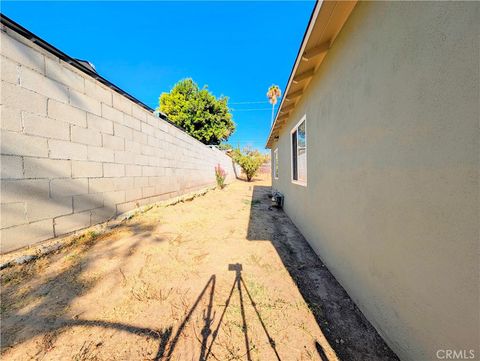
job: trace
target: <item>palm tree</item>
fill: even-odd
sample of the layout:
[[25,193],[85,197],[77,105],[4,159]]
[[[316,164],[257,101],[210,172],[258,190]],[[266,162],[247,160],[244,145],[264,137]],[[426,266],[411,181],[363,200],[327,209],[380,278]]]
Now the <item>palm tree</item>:
[[278,98],[282,97],[281,96],[281,91],[278,85],[271,85],[268,90],[267,94],[266,94],[269,99],[270,104],[272,104],[272,111],[271,120],[271,124],[273,124],[274,114],[274,107],[277,102]]

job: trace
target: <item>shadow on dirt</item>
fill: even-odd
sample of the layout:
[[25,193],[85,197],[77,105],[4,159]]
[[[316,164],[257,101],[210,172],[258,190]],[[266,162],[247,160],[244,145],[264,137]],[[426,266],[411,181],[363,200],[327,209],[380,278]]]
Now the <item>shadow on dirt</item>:
[[[283,211],[272,207],[270,197],[271,187],[254,185],[247,236],[249,241],[271,241],[284,265],[295,282],[299,291],[313,314],[319,327],[333,350],[340,360],[398,360],[398,358],[388,346],[358,308],[343,288],[336,280],[293,223]],[[321,343],[316,342],[315,346],[321,360],[328,360]]]
[[236,289],[237,290],[240,303],[240,307],[242,322],[242,331],[244,335],[246,355],[247,361],[252,361],[251,348],[248,333],[248,325],[245,310],[247,305],[244,300],[243,290],[245,291],[251,306],[254,310],[262,327],[269,344],[275,354],[276,360],[282,361],[277,351],[275,342],[269,333],[255,302],[242,276],[242,264],[228,264],[228,269],[235,272],[235,277],[228,296],[224,303],[224,307],[216,325],[214,330],[211,329],[214,323],[215,314],[213,311],[216,280],[216,276],[212,275],[200,293],[183,320],[172,339],[163,346],[160,344],[155,360],[170,360],[172,356],[180,336],[202,299],[208,297],[208,304],[206,308],[203,312],[204,325],[201,331],[201,344],[199,361],[204,361],[209,359],[212,354],[212,350],[218,335],[227,310],[230,304]]
[[[91,260],[88,255],[88,251],[98,239],[93,238],[83,240],[81,254],[64,272],[57,274],[34,288],[20,294],[15,291],[20,282],[24,282],[36,275],[37,261],[18,269],[21,274],[9,273],[9,278],[2,277],[3,294],[2,305],[2,318],[6,321],[2,326],[2,353],[14,345],[39,335],[43,335],[44,351],[45,355],[60,334],[70,328],[78,326],[108,329],[127,332],[131,334],[152,339],[158,342],[158,348],[153,360],[171,360],[180,339],[195,312],[203,312],[203,326],[201,330],[200,354],[199,361],[204,361],[214,357],[212,350],[220,330],[224,317],[236,290],[239,298],[242,322],[242,331],[244,335],[246,356],[247,361],[252,361],[248,332],[248,325],[245,308],[250,305],[256,314],[276,360],[281,361],[276,345],[267,328],[255,301],[242,276],[242,264],[228,264],[228,269],[236,273],[227,299],[223,302],[224,308],[215,326],[214,302],[216,281],[216,275],[211,276],[174,332],[173,325],[160,330],[135,326],[123,323],[77,318],[72,319],[65,317],[64,313],[72,301],[86,293],[93,287],[95,283],[85,283],[80,280],[81,273],[88,267]],[[20,311],[23,305],[38,297],[42,297],[40,302],[27,313]],[[135,252],[136,243],[134,243],[130,254],[123,256],[126,258]],[[204,300],[208,300],[206,308],[198,307]],[[37,353],[36,358],[44,356]],[[244,300],[244,291],[248,301]],[[7,318],[3,317],[4,310]],[[135,229],[136,223],[131,225]]]
[[[165,241],[161,237],[152,235],[155,225],[138,224],[134,220],[127,225],[122,227],[137,239],[126,247],[119,247],[115,245],[111,231],[99,236],[92,232],[79,237],[71,244],[47,257],[41,257],[31,262],[2,270],[1,277],[2,300],[1,305],[2,326],[0,332],[2,353],[15,345],[26,341],[36,336],[43,335],[44,351],[47,352],[58,336],[67,329],[75,326],[98,327],[128,332],[137,335],[142,335],[159,340],[159,349],[163,348],[172,331],[171,327],[164,330],[137,327],[121,323],[66,317],[68,309],[74,300],[86,294],[100,281],[94,277],[87,280],[83,276],[95,260],[95,255],[91,252],[94,247],[101,251],[105,257],[120,257],[119,269],[121,273],[122,268],[135,253],[139,245],[148,238],[155,243]],[[54,262],[65,262],[62,271],[46,277],[40,282],[32,282],[35,286],[23,287],[33,281],[41,273],[45,273]],[[34,357],[42,357],[38,354]]]

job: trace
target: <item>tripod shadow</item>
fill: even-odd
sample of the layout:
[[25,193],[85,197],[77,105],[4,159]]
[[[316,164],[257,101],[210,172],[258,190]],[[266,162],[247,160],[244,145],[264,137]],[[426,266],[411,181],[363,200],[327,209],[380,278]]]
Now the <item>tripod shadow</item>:
[[258,318],[270,346],[275,354],[276,360],[281,361],[275,342],[269,333],[255,302],[242,276],[242,265],[238,263],[234,264],[229,264],[228,269],[235,272],[235,278],[217,324],[212,333],[212,327],[214,322],[216,313],[213,309],[213,304],[216,281],[216,276],[212,275],[189,310],[173,337],[171,333],[162,338],[154,360],[171,360],[174,351],[181,335],[200,302],[206,295],[208,289],[208,304],[206,309],[203,313],[203,327],[201,331],[201,345],[199,361],[206,361],[212,354],[212,349],[217,338],[226,312],[231,302],[234,291],[238,290],[240,305],[240,311],[242,319],[242,330],[244,337],[246,352],[246,357],[248,361],[252,361],[250,343],[248,335],[248,326],[245,311],[244,296],[243,291],[245,291],[246,295]]
[[185,327],[188,323],[197,307],[208,289],[210,288],[209,297],[209,302],[206,313],[204,317],[204,327],[202,330],[202,344],[200,360],[204,360],[203,356],[209,334],[210,323],[214,321],[211,315],[213,304],[213,298],[215,290],[216,276],[212,275],[202,290],[194,303],[178,328],[170,342],[171,333],[166,339],[164,337],[160,343],[154,361],[165,360],[170,360],[181,335]]
[[245,310],[242,288],[242,285],[258,318],[266,336],[269,344],[275,354],[277,360],[281,360],[277,350],[275,342],[269,333],[261,316],[256,304],[253,299],[244,281],[241,273],[242,271],[242,265],[238,263],[234,264],[229,264],[228,269],[231,271],[235,271],[235,278],[228,297],[216,328],[213,332],[212,339],[209,347],[205,355],[205,358],[199,360],[207,360],[211,353],[213,345],[218,335],[218,333],[227,309],[229,305],[235,289],[236,287],[239,294],[241,317],[242,315],[242,329],[245,341],[246,355],[248,361],[252,360],[250,351],[251,351],[248,335],[248,328]]
[[323,349],[323,348],[318,341],[315,341],[315,347],[319,356],[322,361],[328,361],[328,358]]

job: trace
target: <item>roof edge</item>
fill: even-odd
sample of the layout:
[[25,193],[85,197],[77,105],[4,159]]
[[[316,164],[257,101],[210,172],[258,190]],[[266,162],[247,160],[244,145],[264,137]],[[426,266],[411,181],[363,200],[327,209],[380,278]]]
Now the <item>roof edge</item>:
[[[343,0],[317,0],[306,30],[298,53],[290,74],[289,79],[273,123],[272,123],[265,147],[267,149],[271,148],[273,140],[278,137],[278,133],[282,128],[292,113],[308,86],[310,81],[321,66],[324,58],[348,19],[358,0],[341,1]],[[302,84],[303,81],[306,85],[301,86],[299,89],[289,94],[292,84]],[[305,65],[301,65],[303,60],[312,66],[305,68]],[[320,28],[316,27],[319,18],[323,19],[320,24]],[[292,102],[287,106],[283,107],[287,99]]]
[[316,20],[318,16],[319,11],[324,0],[316,0],[316,4],[312,11],[311,15],[300,46],[294,64],[290,73],[288,81],[281,101],[276,113],[275,118],[271,126],[269,134],[265,148],[269,149],[268,144],[272,135],[273,130],[277,122],[278,117],[283,104],[286,98],[285,94],[287,93],[289,89],[297,68],[299,64],[303,53]]

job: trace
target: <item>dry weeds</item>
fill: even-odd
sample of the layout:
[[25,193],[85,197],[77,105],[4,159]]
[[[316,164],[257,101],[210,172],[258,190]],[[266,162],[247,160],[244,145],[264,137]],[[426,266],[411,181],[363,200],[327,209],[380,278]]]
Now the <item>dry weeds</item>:
[[[17,265],[1,271],[2,300],[1,307],[1,355],[4,360],[230,360],[335,360],[338,354],[349,352],[347,346],[355,350],[355,339],[348,346],[332,342],[340,330],[331,325],[322,331],[319,326],[323,321],[324,309],[317,299],[299,291],[295,270],[298,265],[292,255],[304,248],[287,248],[285,238],[306,243],[282,211],[269,209],[267,178],[250,183],[238,181],[221,190],[214,190],[192,201],[165,207],[155,207],[143,214],[137,214],[118,227],[102,235],[92,233],[78,239],[67,247],[23,265]],[[391,359],[377,351],[383,345],[375,340],[369,348],[381,356],[373,359]],[[274,225],[280,216],[283,229]]]

